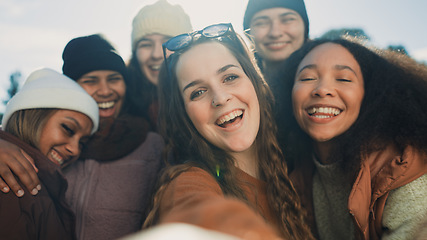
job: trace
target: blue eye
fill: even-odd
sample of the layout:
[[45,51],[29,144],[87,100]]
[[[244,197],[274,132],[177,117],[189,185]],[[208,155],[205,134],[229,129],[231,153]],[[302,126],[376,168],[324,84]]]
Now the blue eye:
[[205,90],[199,90],[192,92],[190,96],[190,100],[194,100],[196,98],[200,96],[205,92],[207,91]]
[[229,75],[231,76],[226,76],[226,79],[225,77],[224,82],[229,82],[234,80],[238,78],[238,76],[236,75]]

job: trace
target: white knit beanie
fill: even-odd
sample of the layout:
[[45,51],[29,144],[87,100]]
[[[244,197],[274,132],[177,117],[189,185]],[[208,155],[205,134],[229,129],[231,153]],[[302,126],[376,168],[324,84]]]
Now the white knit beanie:
[[7,104],[5,112],[2,121],[3,130],[5,129],[9,119],[12,114],[17,111],[26,109],[43,108],[54,108],[72,110],[83,113],[91,119],[93,123],[92,134],[97,131],[99,122],[99,110],[96,101],[81,87],[73,80],[64,75],[57,72],[51,69],[43,68],[44,69],[37,70],[30,74],[20,91],[11,98]]
[[172,5],[165,0],[160,0],[151,5],[148,5],[142,8],[133,19],[132,30],[132,50],[135,50],[138,42],[144,37],[151,34],[155,34],[155,33],[172,37],[180,34],[187,33],[192,31],[192,27],[189,16],[184,11],[180,5]]

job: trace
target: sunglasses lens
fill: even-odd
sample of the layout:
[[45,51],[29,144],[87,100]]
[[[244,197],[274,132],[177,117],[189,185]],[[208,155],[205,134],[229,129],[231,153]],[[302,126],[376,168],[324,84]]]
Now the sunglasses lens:
[[192,41],[192,37],[188,34],[182,34],[172,38],[165,43],[165,47],[169,50],[172,51],[176,51],[183,48],[187,47],[191,42]]
[[203,28],[202,34],[206,37],[210,37],[208,38],[215,37],[216,37],[224,35],[229,29],[229,24],[217,24],[215,25],[209,26],[204,29]]

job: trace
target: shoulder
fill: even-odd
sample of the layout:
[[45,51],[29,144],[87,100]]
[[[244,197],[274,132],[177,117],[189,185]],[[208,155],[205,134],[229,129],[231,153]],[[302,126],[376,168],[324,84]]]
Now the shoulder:
[[51,214],[56,213],[53,201],[46,190],[46,186],[42,185],[44,191],[40,191],[37,196],[33,196],[24,188],[25,193],[22,197],[18,198],[14,193],[10,192],[6,194],[0,193],[0,235],[4,237],[12,233],[17,234],[22,237],[25,233],[30,235],[26,236],[31,238],[31,234],[36,234],[37,228],[42,224],[46,223],[50,219],[52,219],[57,216]]
[[151,159],[154,161],[160,161],[162,152],[163,151],[165,146],[164,141],[160,134],[153,132],[148,132],[147,136],[144,142],[137,147],[132,153],[125,157],[125,158],[140,159]]
[[155,132],[148,132],[147,136],[145,140],[140,146],[140,147],[151,148],[155,147],[154,148],[153,150],[156,150],[163,149],[164,145],[164,141],[161,135]]
[[222,191],[218,183],[214,177],[206,171],[200,168],[196,167],[191,167],[191,168],[181,173],[172,180],[168,185],[166,192],[171,195],[177,196],[191,195],[199,196],[214,195],[223,195]]
[[214,177],[206,171],[200,168],[196,167],[192,167],[186,171],[179,174],[176,178],[171,181],[171,184],[189,186],[199,186],[212,187],[210,188],[215,189],[219,188],[219,185]]
[[403,186],[390,191],[384,210],[382,223],[386,230],[385,235],[391,238],[391,236],[400,237],[397,239],[412,239],[417,230],[420,229],[424,219],[427,219],[427,174],[424,175]]
[[390,178],[395,179],[391,182],[397,187],[401,186],[419,177],[427,172],[427,157],[425,153],[411,146],[407,146],[403,151],[399,151],[395,145],[389,145],[386,149],[370,154],[366,160],[366,164],[368,164],[370,169],[371,175],[374,178],[379,179]]

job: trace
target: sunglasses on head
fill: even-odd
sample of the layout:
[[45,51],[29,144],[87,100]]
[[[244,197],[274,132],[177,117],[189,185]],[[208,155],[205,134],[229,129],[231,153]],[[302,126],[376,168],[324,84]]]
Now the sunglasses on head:
[[197,37],[214,38],[218,38],[226,35],[231,33],[237,39],[236,35],[231,23],[222,23],[208,26],[201,30],[190,33],[181,34],[170,39],[166,42],[162,44],[164,57],[166,61],[166,49],[170,51],[175,52],[186,48],[191,45],[196,36]]

